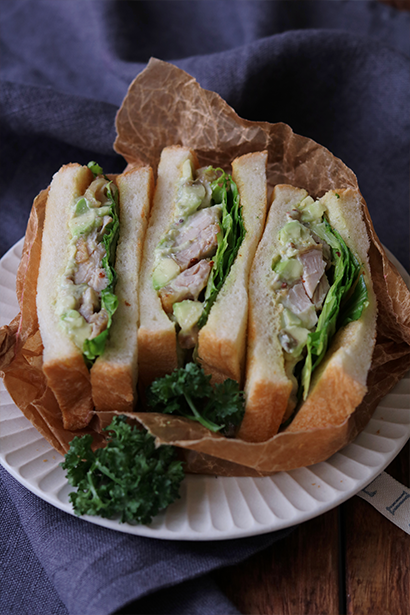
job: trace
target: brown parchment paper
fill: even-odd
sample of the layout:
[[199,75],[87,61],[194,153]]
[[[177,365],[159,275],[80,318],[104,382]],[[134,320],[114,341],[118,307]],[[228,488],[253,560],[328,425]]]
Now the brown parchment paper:
[[[268,188],[278,183],[288,183],[305,189],[314,197],[320,196],[330,189],[350,187],[359,190],[354,173],[322,146],[309,139],[294,133],[290,127],[282,123],[251,122],[239,117],[231,107],[215,93],[202,89],[190,75],[170,64],[152,58],[147,67],[132,83],[117,115],[116,123],[117,135],[114,148],[130,164],[149,164],[156,170],[162,149],[168,145],[181,144],[194,148],[202,165],[210,164],[228,169],[232,160],[242,154],[266,149],[268,153]],[[147,428],[157,439],[157,443],[167,443],[181,448],[187,462],[186,471],[224,475],[262,475],[312,464],[326,459],[354,439],[367,423],[380,400],[410,368],[410,293],[396,268],[389,260],[374,230],[366,204],[362,198],[363,209],[371,244],[370,259],[373,281],[378,302],[377,341],[368,378],[368,392],[363,402],[343,424],[291,433],[284,431],[263,443],[249,443],[212,434],[196,423],[183,418],[139,411],[128,415],[129,419]],[[16,284],[20,313],[9,325],[0,329],[0,366],[6,387],[17,405],[38,430],[59,452],[65,453],[73,436],[92,432],[96,447],[105,444],[101,429],[109,424],[115,411],[97,414],[88,428],[77,433],[64,430],[58,405],[46,382],[42,369],[42,347],[36,315],[35,296],[41,245],[42,228],[47,191],[43,191],[34,201],[27,229],[23,253]]]

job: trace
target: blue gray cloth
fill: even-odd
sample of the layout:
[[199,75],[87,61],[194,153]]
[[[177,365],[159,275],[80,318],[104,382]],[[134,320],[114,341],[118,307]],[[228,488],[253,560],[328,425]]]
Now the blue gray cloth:
[[17,615],[101,615],[113,613],[136,599],[144,598],[143,602],[126,608],[123,612],[136,613],[163,613],[179,615],[183,613],[236,614],[237,610],[220,591],[212,576],[206,574],[223,566],[234,565],[289,534],[290,530],[226,542],[176,542],[133,536],[91,524],[59,510],[38,498],[21,485],[0,466],[0,480],[2,484],[2,496],[0,506],[2,530],[0,538],[2,565],[0,613],[6,615],[13,613]]
[[[218,92],[243,118],[288,123],[294,131],[316,140],[342,159],[356,174],[377,232],[385,245],[408,267],[409,243],[410,92],[410,14],[374,1],[253,1],[241,0],[153,1],[77,0],[16,0],[2,4],[0,16],[1,92],[1,215],[0,256],[22,237],[33,199],[63,163],[74,161],[85,164],[95,158],[108,172],[121,172],[126,162],[111,149],[115,138],[114,117],[130,83],[152,56],[172,62],[194,76],[203,87]],[[117,612],[199,614],[238,613],[214,582],[218,568],[234,564],[267,547],[290,531],[231,541],[212,543],[165,542],[131,536],[92,525],[59,511],[30,493],[0,468],[1,547],[0,614],[38,615],[102,615]]]

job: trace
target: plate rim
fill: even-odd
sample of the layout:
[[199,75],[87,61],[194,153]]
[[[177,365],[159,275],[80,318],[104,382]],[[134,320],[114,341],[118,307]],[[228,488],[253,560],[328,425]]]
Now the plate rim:
[[[254,536],[285,529],[312,519],[334,508],[351,498],[374,480],[391,462],[400,452],[410,437],[410,422],[407,426],[407,434],[396,440],[393,450],[388,453],[382,454],[383,462],[370,469],[370,475],[355,479],[355,486],[345,491],[336,492],[336,497],[327,501],[320,501],[314,498],[314,505],[310,510],[298,511],[295,517],[288,519],[281,519],[272,511],[273,522],[265,524],[256,521],[251,528],[242,528],[235,525],[229,530],[219,530],[213,524],[211,529],[203,532],[189,528],[188,533],[170,529],[163,524],[155,526],[161,519],[165,520],[166,511],[157,516],[151,526],[122,524],[116,520],[84,515],[79,517],[75,514],[70,503],[65,503],[57,498],[55,494],[50,494],[40,488],[30,480],[21,475],[17,469],[7,462],[5,455],[0,451],[0,463],[9,474],[32,493],[44,501],[62,511],[84,521],[128,534],[167,540],[198,541],[217,541]],[[191,483],[207,481],[216,478],[223,481],[234,481],[239,486],[246,481],[257,481],[272,480],[281,475],[291,476],[300,469],[279,472],[267,477],[212,477],[205,475],[187,475],[184,481],[186,491]],[[0,259],[0,289],[3,285],[2,278],[2,270],[5,262],[12,258],[20,259],[15,252],[21,251],[24,241],[24,236],[10,248]],[[352,443],[325,461],[304,468],[314,473],[314,469],[323,464],[333,467],[329,462],[336,456],[341,454],[359,438],[363,433],[367,433],[372,420],[371,418],[368,424]],[[410,285],[410,277],[406,270],[390,251],[385,248],[389,258],[397,268],[408,286]],[[21,417],[25,418],[30,429],[37,431],[36,429],[18,408],[10,398],[11,404]],[[60,454],[52,448],[51,444],[37,432],[40,437],[38,441],[39,447],[43,441],[49,449],[62,458]],[[61,468],[66,487],[68,483]],[[3,381],[0,389],[6,390]],[[407,425],[400,423],[403,428]],[[59,467],[56,463],[53,468]]]

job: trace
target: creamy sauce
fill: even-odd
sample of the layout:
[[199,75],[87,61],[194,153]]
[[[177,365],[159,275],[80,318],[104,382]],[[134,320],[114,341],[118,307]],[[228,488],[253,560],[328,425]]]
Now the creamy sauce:
[[[91,184],[83,196],[78,198],[73,205],[70,213],[69,228],[71,236],[68,247],[68,258],[65,270],[60,279],[57,293],[56,312],[60,319],[60,324],[79,349],[83,348],[85,340],[95,337],[100,331],[94,326],[92,321],[100,310],[100,293],[109,283],[102,262],[106,252],[103,240],[105,226],[111,221],[110,215],[111,209],[111,200],[107,194],[108,180],[98,176]],[[93,297],[98,296],[97,305],[93,304],[92,308],[87,310],[91,314],[88,320],[78,311],[85,308],[85,302],[90,293],[85,292],[90,288],[94,289]],[[76,278],[85,278],[81,282]]]
[[[196,326],[202,311],[202,303],[197,299],[206,285],[212,265],[211,260],[217,249],[221,232],[220,225],[222,210],[221,205],[212,205],[212,183],[218,176],[217,172],[210,167],[196,171],[195,178],[191,163],[188,159],[183,166],[183,172],[179,184],[174,213],[169,228],[155,249],[152,279],[154,287],[161,299],[163,307],[171,319],[177,323],[181,329],[178,338],[182,346],[189,348],[195,346],[197,333]],[[210,264],[205,268],[205,262]]]
[[[319,200],[315,201],[310,197],[306,197],[292,211],[287,213],[288,221],[279,232],[278,236],[280,247],[279,253],[274,260],[272,267],[275,272],[274,288],[277,302],[283,306],[281,317],[281,329],[279,333],[279,339],[282,347],[285,352],[285,359],[293,364],[299,361],[303,356],[309,332],[314,330],[318,319],[317,314],[320,310],[324,300],[324,296],[315,302],[316,296],[312,293],[319,287],[326,290],[327,279],[321,280],[327,275],[323,272],[328,265],[323,255],[323,245],[317,241],[310,226],[320,222],[326,209]],[[310,254],[315,262],[319,262],[321,267],[316,281],[308,269]],[[312,280],[310,287],[307,283]]]

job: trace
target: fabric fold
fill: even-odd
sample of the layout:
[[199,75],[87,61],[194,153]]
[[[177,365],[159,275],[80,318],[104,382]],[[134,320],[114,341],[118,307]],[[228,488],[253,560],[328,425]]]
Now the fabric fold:
[[[293,528],[255,537],[218,542],[165,541],[136,536],[114,531],[88,522],[59,510],[34,495],[0,468],[2,481],[15,507],[23,531],[46,576],[70,615],[108,615],[130,603],[162,590],[195,580],[195,585],[186,589],[191,599],[185,598],[189,606],[200,591],[200,579],[203,578],[204,590],[212,581],[205,575],[224,566],[237,564],[289,534]],[[214,613],[215,593],[219,596],[219,590],[213,587],[214,599],[210,603],[210,610],[203,610],[202,613]]]

